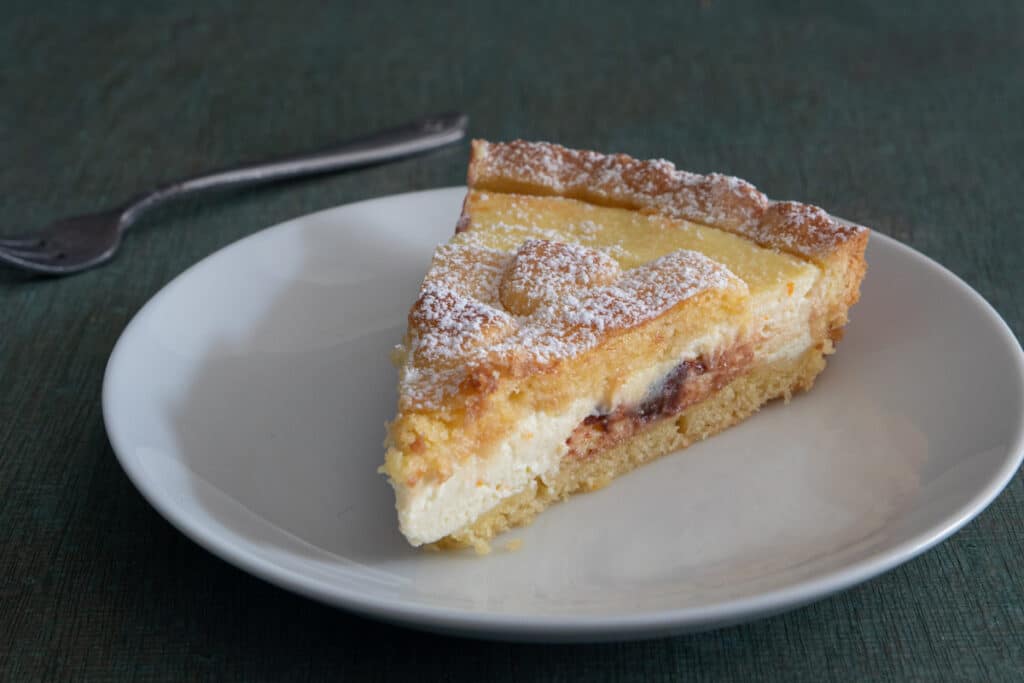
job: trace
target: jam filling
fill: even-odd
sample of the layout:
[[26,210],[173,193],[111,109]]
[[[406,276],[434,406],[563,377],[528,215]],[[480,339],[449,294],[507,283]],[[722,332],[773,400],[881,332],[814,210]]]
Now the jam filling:
[[752,349],[747,345],[742,345],[708,358],[702,357],[681,362],[661,380],[653,385],[645,398],[638,404],[631,406],[621,406],[611,411],[589,415],[581,422],[566,441],[569,451],[566,457],[577,458],[590,458],[624,440],[657,421],[679,415],[687,408],[703,400],[723,387],[749,367],[753,359]]

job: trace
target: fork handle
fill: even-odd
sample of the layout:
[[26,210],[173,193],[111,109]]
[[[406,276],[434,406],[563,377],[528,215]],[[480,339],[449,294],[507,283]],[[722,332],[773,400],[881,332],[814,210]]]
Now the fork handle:
[[457,142],[465,136],[469,117],[456,113],[446,113],[425,118],[405,125],[346,141],[330,149],[233,167],[168,183],[134,199],[128,203],[122,214],[121,224],[124,228],[148,209],[174,198],[189,194],[232,187],[237,188],[381,163],[425,152]]

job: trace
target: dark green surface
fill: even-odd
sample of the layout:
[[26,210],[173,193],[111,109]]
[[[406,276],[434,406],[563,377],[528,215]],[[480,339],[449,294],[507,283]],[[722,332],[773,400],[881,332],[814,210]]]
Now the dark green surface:
[[[3,3],[0,17],[0,234],[20,232],[67,213],[103,207],[160,180],[226,163],[309,147],[436,110],[461,108],[473,116],[473,134],[496,139],[520,136],[673,159],[686,169],[730,172],[752,180],[772,196],[809,200],[903,240],[945,264],[982,293],[1020,336],[1024,327],[1021,206],[1024,169],[1024,3],[851,3],[818,4],[695,2],[638,11],[618,2],[563,4],[540,11],[516,4],[442,12],[408,5],[342,7],[341,3],[210,2],[195,6],[126,1],[90,4]],[[102,428],[99,401],[102,370],[126,321],[163,285],[196,260],[254,230],[297,215],[362,198],[462,182],[465,148],[384,167],[168,208],[141,224],[113,265],[66,280],[30,280],[0,272],[0,677],[12,680],[329,678],[481,680],[950,680],[1024,679],[1024,485],[1020,476],[973,524],[931,552],[867,584],[787,615],[707,634],[641,643],[586,646],[507,645],[448,639],[370,622],[283,592],[224,564],[176,532],[145,503],[120,470]]]

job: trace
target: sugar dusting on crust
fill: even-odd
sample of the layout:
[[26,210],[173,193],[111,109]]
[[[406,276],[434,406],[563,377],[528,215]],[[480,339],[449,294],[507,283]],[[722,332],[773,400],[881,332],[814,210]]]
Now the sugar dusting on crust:
[[714,173],[702,175],[676,169],[672,163],[663,159],[638,160],[622,154],[608,155],[590,151],[568,149],[556,144],[518,140],[507,143],[490,143],[474,140],[468,183],[473,188],[571,197],[593,202],[652,212],[718,227],[745,236],[761,245],[812,258],[820,258],[833,253],[838,245],[865,234],[866,228],[843,224],[816,207],[790,202],[772,202],[751,184],[736,177]]
[[616,261],[606,254],[580,245],[537,239],[528,239],[522,244],[499,285],[500,300],[508,311],[517,315],[529,315],[542,306],[556,302],[562,296],[581,289],[610,284],[619,278],[621,271]]
[[[447,244],[439,248],[409,317],[408,359],[401,376],[402,409],[437,409],[469,376],[483,368],[501,367],[512,372],[516,366],[538,368],[577,355],[597,345],[608,334],[655,319],[678,304],[706,290],[746,286],[726,268],[697,252],[680,250],[623,273],[609,256],[587,247],[530,239],[514,255],[473,245]],[[526,294],[522,300],[509,297],[511,311],[503,302],[502,291]],[[516,290],[516,283],[532,273],[532,284]]]
[[830,252],[843,242],[864,234],[867,228],[838,221],[821,208],[811,205],[788,201],[772,202],[759,221],[747,227],[747,234],[756,242],[769,243],[786,251],[799,253],[810,240],[809,236],[813,236],[816,248]]

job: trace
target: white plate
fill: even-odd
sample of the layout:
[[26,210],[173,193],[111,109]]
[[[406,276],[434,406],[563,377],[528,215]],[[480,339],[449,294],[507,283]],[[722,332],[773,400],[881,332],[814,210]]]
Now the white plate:
[[[207,549],[257,576],[307,596],[371,616],[440,631],[495,638],[546,640],[628,639],[705,629],[786,610],[868,579],[928,549],[977,515],[1009,481],[1024,455],[1024,355],[1008,327],[980,296],[937,263],[881,234],[871,236],[869,271],[846,338],[815,388],[786,406],[776,405],[713,439],[652,463],[605,489],[551,508],[530,527],[507,535],[490,556],[414,552],[397,533],[391,490],[379,474],[385,421],[393,415],[395,375],[387,355],[404,331],[405,317],[434,247],[451,234],[465,189],[452,188],[370,200],[303,217],[246,238],[197,264],[156,295],[128,326],[110,357],[103,392],[104,417],[114,449],[130,479],[161,514]],[[501,550],[508,538],[523,539],[519,551]]]

